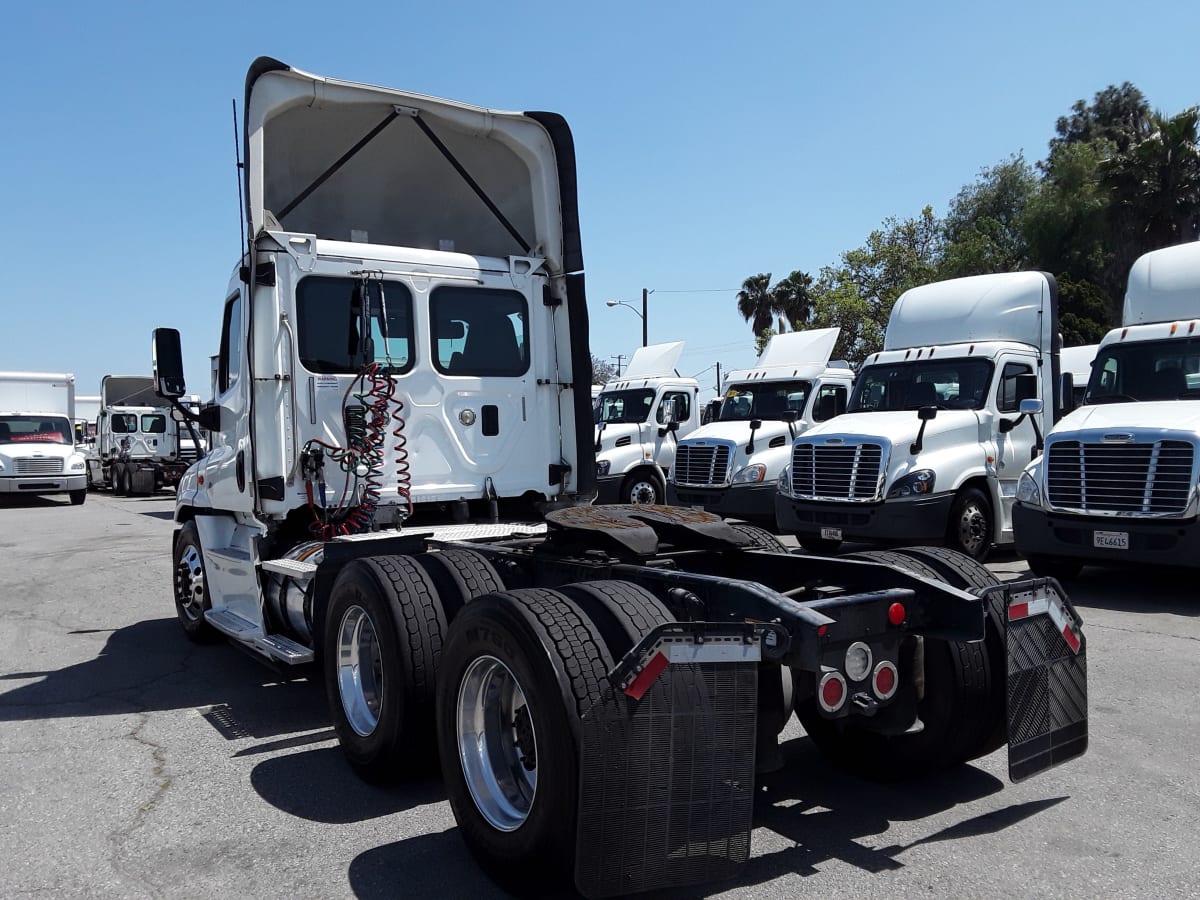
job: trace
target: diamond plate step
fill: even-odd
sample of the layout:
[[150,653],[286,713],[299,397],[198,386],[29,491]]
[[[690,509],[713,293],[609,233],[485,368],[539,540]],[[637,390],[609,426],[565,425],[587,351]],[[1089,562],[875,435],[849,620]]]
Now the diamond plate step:
[[314,658],[314,654],[312,650],[282,635],[273,634],[257,638],[255,642],[255,648],[276,660],[292,665],[297,665],[312,662]]
[[263,571],[294,577],[310,577],[317,572],[317,565],[307,561],[286,559],[265,560],[261,565]]
[[205,620],[222,632],[232,637],[244,639],[259,631],[258,625],[228,609],[220,609],[214,610],[210,609],[204,612]]

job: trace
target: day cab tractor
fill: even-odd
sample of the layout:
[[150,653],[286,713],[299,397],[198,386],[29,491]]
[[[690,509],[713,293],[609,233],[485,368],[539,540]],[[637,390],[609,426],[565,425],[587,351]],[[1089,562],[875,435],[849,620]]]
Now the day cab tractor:
[[[828,559],[789,552],[767,532],[700,511],[656,505],[590,505],[596,487],[586,320],[571,131],[556,114],[505,112],[318,77],[260,58],[248,74],[245,132],[249,243],[224,296],[218,392],[197,418],[213,440],[179,485],[173,543],[174,598],[181,626],[193,641],[228,640],[276,666],[323,679],[338,740],[350,765],[370,781],[405,777],[437,759],[463,840],[487,871],[516,891],[573,883],[585,896],[607,896],[727,878],[748,860],[756,772],[782,765],[776,739],[794,710],[820,749],[849,770],[871,777],[916,776],[964,763],[1008,743],[1011,775],[1021,779],[1082,753],[1086,746],[1086,652],[1078,615],[1050,578],[1001,584],[971,559],[935,547]],[[185,395],[179,332],[159,328],[154,341],[156,389],[171,401]]]

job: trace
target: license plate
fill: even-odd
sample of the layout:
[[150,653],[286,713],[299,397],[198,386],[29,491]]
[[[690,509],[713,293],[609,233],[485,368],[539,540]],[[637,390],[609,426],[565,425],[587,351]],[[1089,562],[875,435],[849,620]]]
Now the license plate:
[[702,504],[691,504],[691,508],[694,510],[698,510],[702,511],[705,510],[705,506]]
[[1097,531],[1093,531],[1093,546],[1097,548],[1116,549],[1126,550],[1129,549],[1129,533],[1125,532]]
[[831,540],[842,540],[842,531],[840,528],[828,527],[822,527],[820,533],[822,539]]

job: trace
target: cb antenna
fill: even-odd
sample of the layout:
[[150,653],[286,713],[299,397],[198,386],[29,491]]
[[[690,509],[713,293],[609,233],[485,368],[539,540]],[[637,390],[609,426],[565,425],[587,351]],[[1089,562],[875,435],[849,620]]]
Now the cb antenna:
[[240,256],[244,257],[247,251],[245,231],[245,222],[243,196],[244,181],[243,176],[243,165],[240,155],[240,146],[238,128],[236,98],[231,98],[233,121],[233,134],[234,138],[238,201],[239,205],[239,219],[241,242]]

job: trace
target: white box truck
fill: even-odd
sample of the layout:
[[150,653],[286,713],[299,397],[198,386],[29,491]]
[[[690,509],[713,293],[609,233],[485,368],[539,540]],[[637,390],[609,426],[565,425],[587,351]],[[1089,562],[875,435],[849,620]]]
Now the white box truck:
[[87,492],[85,461],[74,441],[75,379],[73,374],[18,372],[0,372],[0,497],[22,494],[33,495],[67,493],[73,505],[85,503]]
[[1189,243],[1150,252],[1137,259],[1130,270],[1121,327],[1109,332],[1100,343],[1081,407],[1062,418],[1047,436],[1045,453],[1026,467],[1020,482],[1014,514],[1017,547],[1035,573],[1065,577],[1075,575],[1084,564],[1112,565],[1147,564],[1194,567],[1200,564],[1200,333],[1200,243]]
[[595,435],[597,502],[662,504],[666,495],[666,481],[675,460],[677,442],[698,427],[701,412],[698,402],[699,384],[695,379],[678,376],[676,366],[685,346],[682,341],[640,347],[634,352],[624,373],[606,384],[598,397]]
[[[902,544],[941,542],[981,560],[993,545],[1012,543],[1011,509],[1020,475],[1061,406],[1057,353],[1057,288],[1052,276],[1037,271],[968,277],[920,286],[900,295],[889,318],[883,349],[865,359],[845,414],[796,438],[789,471],[780,479],[776,507],[779,528],[796,534],[804,547],[815,552],[832,552],[845,540]],[[1020,401],[1027,397],[1055,398],[1036,416],[1019,412]]]
[[844,412],[855,377],[848,364],[829,362],[840,328],[776,334],[770,340],[754,368],[729,372],[716,421],[706,424],[679,442],[667,489],[667,503],[704,509],[724,517],[738,518],[773,529],[775,525],[775,495],[778,478],[791,457],[791,442],[814,424],[827,421]]
[[[749,860],[756,768],[784,764],[776,738],[795,709],[824,753],[863,773],[913,775],[959,765],[1009,742],[1010,775],[1021,779],[1086,751],[1086,646],[1069,603],[1049,580],[1002,585],[970,560],[942,549],[903,561],[825,559],[769,551],[771,535],[733,528],[710,513],[664,506],[592,505],[595,469],[586,304],[570,129],[556,113],[502,112],[385,88],[321,78],[260,58],[247,76],[246,131],[249,244],[224,296],[218,394],[198,418],[213,431],[214,445],[187,473],[177,492],[172,562],[175,610],[192,640],[223,638],[278,666],[319,664],[338,741],[353,767],[369,779],[403,778],[437,755],[459,835],[492,875],[517,892],[575,885],[587,897],[615,896],[730,877]],[[1067,712],[1051,722],[1044,678],[1006,714],[1004,683],[1031,663],[1070,675]],[[179,332],[160,328],[154,339],[156,384],[164,398],[185,395]],[[1045,641],[1046,612],[1005,627],[1014,597],[1035,596],[1070,628]],[[472,522],[448,525],[460,499]],[[545,519],[521,526],[510,515],[533,511]]]

